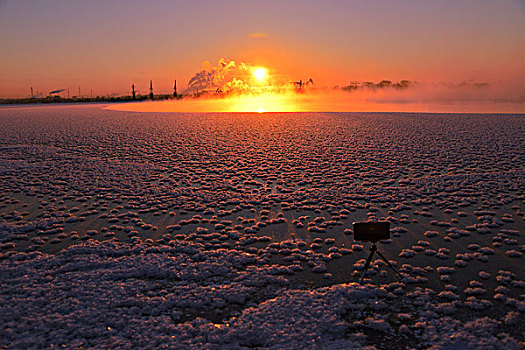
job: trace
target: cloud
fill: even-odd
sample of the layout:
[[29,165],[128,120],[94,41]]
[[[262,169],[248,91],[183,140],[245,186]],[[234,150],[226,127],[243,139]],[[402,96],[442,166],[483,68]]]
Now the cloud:
[[268,34],[267,33],[255,32],[256,33],[252,33],[248,36],[251,38],[267,38],[268,36]]

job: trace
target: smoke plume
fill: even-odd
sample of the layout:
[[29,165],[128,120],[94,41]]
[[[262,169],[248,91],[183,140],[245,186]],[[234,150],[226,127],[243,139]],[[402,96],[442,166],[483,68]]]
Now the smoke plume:
[[218,61],[216,66],[212,66],[207,62],[205,62],[203,70],[195,74],[188,82],[188,88],[183,92],[186,94],[191,94],[204,91],[219,91],[228,92],[232,91],[239,92],[247,91],[250,87],[251,75],[251,71],[254,67],[245,63],[227,59],[221,58]]

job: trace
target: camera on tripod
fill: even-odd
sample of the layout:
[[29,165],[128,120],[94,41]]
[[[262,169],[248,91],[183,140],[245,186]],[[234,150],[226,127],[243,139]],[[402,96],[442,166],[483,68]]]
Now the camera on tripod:
[[367,270],[369,267],[374,254],[376,252],[385,263],[389,267],[400,277],[402,277],[401,273],[377,250],[376,242],[390,238],[390,222],[361,222],[359,223],[353,222],[354,240],[359,241],[366,241],[371,242],[370,253],[364,267],[362,276],[360,282],[362,285]]
[[367,241],[375,243],[381,240],[388,239],[390,238],[390,222],[364,222],[358,223],[354,222],[353,224],[354,240],[359,241]]

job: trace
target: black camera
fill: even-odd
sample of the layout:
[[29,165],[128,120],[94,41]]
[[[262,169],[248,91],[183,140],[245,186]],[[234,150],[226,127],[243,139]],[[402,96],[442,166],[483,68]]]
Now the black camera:
[[354,236],[354,240],[359,241],[363,241],[376,242],[390,238],[390,222],[362,222],[358,223],[354,222],[353,225]]

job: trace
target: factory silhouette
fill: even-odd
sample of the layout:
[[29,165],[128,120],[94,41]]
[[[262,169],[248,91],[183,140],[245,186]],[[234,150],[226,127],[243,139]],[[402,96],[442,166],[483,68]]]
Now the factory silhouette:
[[16,98],[0,99],[0,104],[14,104],[37,103],[82,102],[127,102],[132,101],[155,100],[180,99],[183,96],[177,92],[177,81],[175,78],[173,88],[173,92],[170,94],[154,94],[153,81],[149,80],[149,93],[145,94],[140,93],[134,83],[131,86],[131,94],[122,96],[108,95],[101,96],[99,95],[93,95],[93,91],[91,88],[88,93],[84,95],[82,92],[81,87],[78,87],[78,94],[74,95],[70,95],[70,89],[57,89],[50,91],[46,94],[34,91],[33,86],[30,87],[30,96],[23,98]]
[[134,100],[138,100],[151,99],[149,100],[160,99],[180,98],[183,96],[177,93],[177,83],[176,79],[174,80],[173,93],[171,94],[167,94],[155,95],[153,91],[153,82],[154,81],[150,80],[149,85],[149,94],[147,95],[137,95],[137,91],[135,89],[135,84],[132,84],[131,89],[131,99]]

